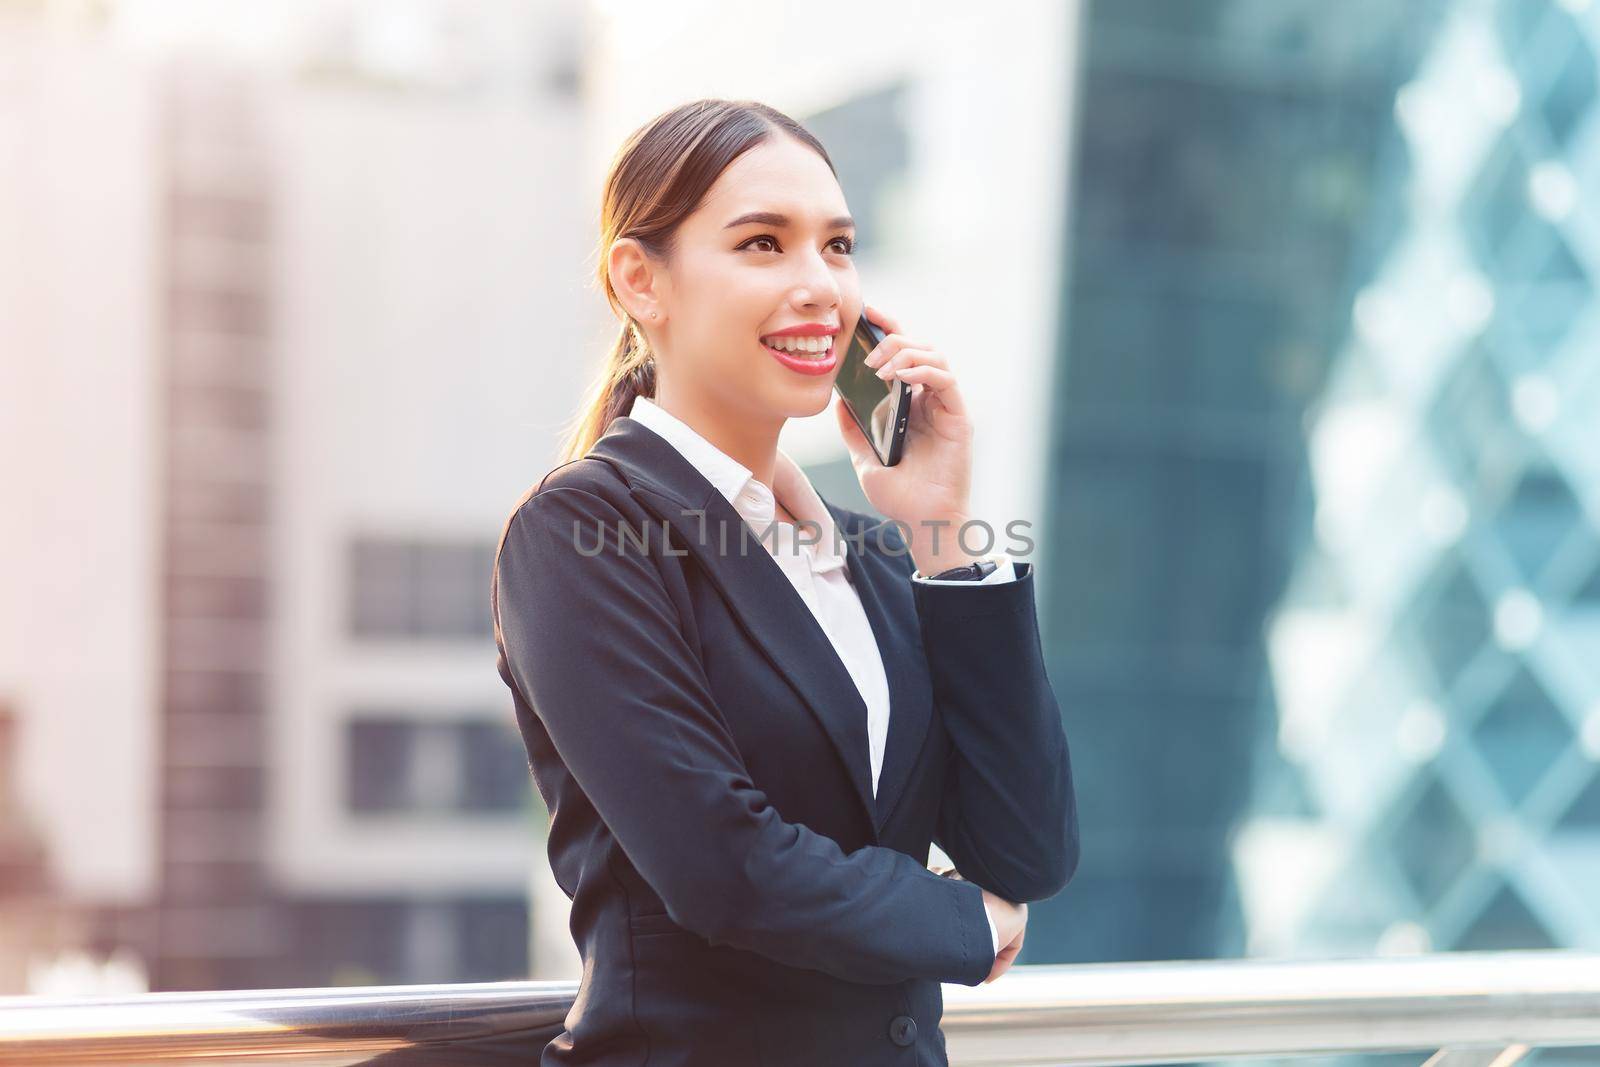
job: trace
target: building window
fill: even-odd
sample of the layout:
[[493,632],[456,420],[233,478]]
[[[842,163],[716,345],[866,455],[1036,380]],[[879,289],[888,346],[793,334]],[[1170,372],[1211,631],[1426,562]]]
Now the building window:
[[349,545],[349,621],[352,634],[358,639],[453,640],[481,639],[492,635],[489,595],[494,545],[484,541],[451,541],[358,536]]
[[347,780],[349,808],[359,812],[405,811],[409,805],[409,782],[413,724],[399,721],[359,720],[347,724]]
[[429,720],[389,713],[359,713],[346,724],[346,794],[349,810],[363,814],[403,813],[492,814],[519,811],[529,799],[530,777],[521,740],[497,719]]
[[531,773],[521,740],[497,719],[459,723],[459,754],[463,778],[461,799],[462,807],[468,811],[495,812],[516,810],[528,800]]
[[499,896],[448,898],[388,897],[353,899],[301,899],[290,904],[292,958],[298,974],[318,985],[365,985],[518,980],[527,978],[529,965],[529,909],[526,899]]

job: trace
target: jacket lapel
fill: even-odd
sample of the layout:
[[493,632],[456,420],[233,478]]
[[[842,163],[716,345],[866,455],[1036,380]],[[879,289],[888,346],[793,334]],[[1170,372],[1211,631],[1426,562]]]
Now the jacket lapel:
[[[682,548],[694,557],[719,590],[754,643],[797,692],[828,737],[852,784],[855,804],[876,836],[878,805],[873,799],[865,703],[823,629],[763,544],[725,497],[677,450],[645,425],[623,415],[615,419],[588,454],[616,466],[636,499],[676,533]],[[880,790],[888,781],[895,737],[895,707],[891,711],[890,739],[880,780]],[[867,608],[882,649],[886,626],[880,609]],[[892,692],[895,672],[884,649]],[[859,571],[852,556],[852,577]]]

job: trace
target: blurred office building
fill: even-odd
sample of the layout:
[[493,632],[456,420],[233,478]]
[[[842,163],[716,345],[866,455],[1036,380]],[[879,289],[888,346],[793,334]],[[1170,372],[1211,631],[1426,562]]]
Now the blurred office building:
[[1583,4],[1458,4],[1432,26],[1421,61],[1394,98],[1394,134],[1378,181],[1402,191],[1402,210],[1354,298],[1350,334],[1334,352],[1329,383],[1308,424],[1313,511],[1271,639],[1280,699],[1280,744],[1304,777],[1310,807],[1279,826],[1316,822],[1305,880],[1276,886],[1275,923],[1260,925],[1265,946],[1387,945],[1457,950],[1600,946],[1600,464],[1600,310],[1592,280],[1600,269],[1595,203],[1578,196],[1600,173],[1597,79],[1600,15]]
[[571,959],[533,960],[529,897],[560,892],[543,878],[543,818],[495,664],[487,602],[492,548],[509,506],[545,466],[587,368],[550,354],[583,352],[597,324],[583,260],[592,234],[571,166],[582,128],[575,68],[578,12],[561,5],[485,4],[467,18],[442,3],[394,17],[354,4],[328,5],[296,22],[293,43],[263,55],[210,54],[134,5],[13,13],[0,24],[4,167],[0,169],[0,244],[29,254],[0,257],[5,320],[0,460],[23,514],[3,535],[5,741],[17,786],[0,809],[8,865],[72,906],[55,945],[31,944],[8,978],[76,949],[101,959],[132,945],[158,989],[495,979],[571,971]]
[[1600,175],[1595,114],[1600,12],[1581,2],[1282,3],[1103,0],[1086,5],[1075,183],[1053,451],[1051,673],[1073,720],[1086,815],[1085,864],[1041,943],[1074,960],[1600,946],[1600,455],[1596,205],[1578,194]]

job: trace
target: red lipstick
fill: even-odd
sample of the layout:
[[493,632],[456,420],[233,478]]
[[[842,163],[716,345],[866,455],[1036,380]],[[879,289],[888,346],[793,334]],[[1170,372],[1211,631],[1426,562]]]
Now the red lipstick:
[[779,362],[786,367],[798,373],[809,375],[823,375],[832,371],[838,364],[836,339],[839,327],[826,324],[800,324],[762,336],[766,338],[781,337],[825,337],[829,339],[829,345],[825,352],[813,354],[792,353],[769,346],[763,342],[762,347]]

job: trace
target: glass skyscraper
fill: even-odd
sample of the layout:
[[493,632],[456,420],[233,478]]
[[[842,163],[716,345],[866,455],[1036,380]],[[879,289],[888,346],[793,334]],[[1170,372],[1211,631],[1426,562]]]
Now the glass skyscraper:
[[1600,304],[1589,281],[1600,268],[1600,204],[1581,195],[1600,173],[1595,113],[1600,10],[1582,2],[1361,2],[1101,0],[1086,7],[1056,408],[1046,645],[1058,694],[1073,706],[1085,863],[1063,895],[1032,910],[1028,962],[1600,946]]

